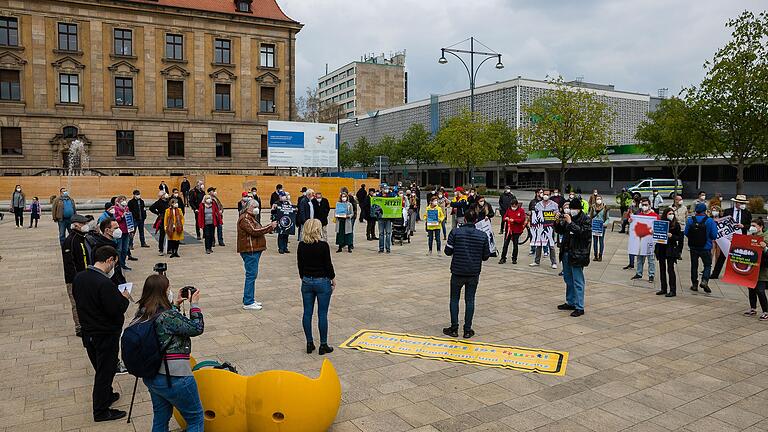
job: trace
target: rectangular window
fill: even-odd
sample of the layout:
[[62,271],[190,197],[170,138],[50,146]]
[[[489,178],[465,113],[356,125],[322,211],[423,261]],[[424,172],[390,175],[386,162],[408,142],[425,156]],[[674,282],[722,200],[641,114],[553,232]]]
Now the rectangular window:
[[114,54],[119,55],[132,56],[132,30],[120,29],[114,29]]
[[222,158],[231,158],[231,134],[216,134],[216,157]]
[[18,46],[18,22],[17,18],[4,17],[0,17],[0,45],[7,46]]
[[267,135],[262,134],[261,137],[261,153],[260,155],[262,159],[266,159],[268,156],[268,139]]
[[275,64],[275,45],[271,44],[262,44],[260,50],[260,65],[263,67],[267,67],[272,68],[276,67]]
[[220,111],[230,111],[231,109],[230,84],[215,84],[215,110]]
[[224,64],[231,64],[231,41],[223,39],[216,39],[214,42],[214,62]]
[[58,49],[65,51],[78,51],[77,29],[77,25],[69,23],[58,23]]
[[0,70],[0,100],[21,101],[20,73],[16,70]]
[[22,155],[22,141],[21,128],[17,127],[0,127],[0,145],[2,149],[1,152],[2,155]]
[[134,130],[116,130],[116,146],[117,156],[130,157],[134,157]]
[[267,113],[275,113],[275,89],[272,87],[261,87],[260,92],[261,95],[260,100],[260,112]]
[[168,132],[168,157],[184,157],[184,132]]
[[174,34],[166,34],[166,46],[165,55],[166,59],[177,60],[183,60],[183,36]]
[[167,108],[184,108],[184,86],[182,81],[173,81],[169,80],[167,83]]
[[79,76],[76,74],[60,74],[60,103],[79,103]]
[[133,106],[133,79],[131,78],[115,77],[115,105],[120,106]]
[[240,12],[251,12],[251,8],[250,3],[252,2],[245,0],[237,0],[236,2],[237,6],[237,10]]

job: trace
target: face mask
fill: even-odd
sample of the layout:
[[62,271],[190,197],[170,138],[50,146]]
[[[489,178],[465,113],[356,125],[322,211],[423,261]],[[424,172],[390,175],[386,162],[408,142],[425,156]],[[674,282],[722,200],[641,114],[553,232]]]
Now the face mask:
[[260,211],[259,207],[254,207],[252,211],[253,214],[255,215],[259,215]]
[[107,277],[111,279],[114,275],[115,273],[115,267],[114,265],[108,273],[107,272]]
[[348,199],[347,197],[342,197],[342,202],[346,202]]
[[548,195],[543,195],[543,197],[542,197],[544,201],[548,201],[550,198],[550,196]]
[[207,204],[211,204],[212,202],[213,201],[209,198],[205,200],[206,205]]
[[673,221],[675,219],[675,215],[673,213],[669,213],[667,216],[667,218],[668,220]]
[[176,203],[174,203],[173,206],[173,208],[177,208],[180,206]]
[[110,208],[108,211],[109,214],[114,215],[115,212],[113,208]]
[[213,196],[216,196],[217,194],[217,192],[215,191],[213,191]]
[[432,201],[432,203],[431,203],[433,207],[437,205],[438,201]]
[[677,200],[676,203],[678,206],[682,205],[683,201],[681,200]]
[[575,209],[571,209],[573,210],[569,210],[570,215],[573,217],[577,216],[579,212],[579,210]]
[[397,195],[401,196],[399,197],[401,197],[405,196],[401,193]]
[[593,191],[593,195],[597,196],[596,195],[599,193],[597,191]]
[[90,231],[90,226],[87,224],[83,225],[82,225],[79,230],[84,233],[86,233]]
[[649,206],[647,205],[642,205],[641,207],[642,211],[647,211],[649,210]]
[[715,217],[719,216],[719,211],[711,211],[712,216]]
[[70,229],[73,230],[77,230],[77,225],[73,223],[73,224],[70,225]]
[[517,206],[513,206],[512,205],[511,210],[515,211],[519,208]]
[[706,197],[702,195],[702,196],[699,197],[700,200],[703,201],[707,198]]
[[596,202],[598,204],[602,204],[603,200],[602,202],[602,199],[597,199]]
[[555,196],[559,196],[559,192],[556,191],[551,195]]
[[177,197],[180,195],[178,193],[174,193],[173,196],[173,197]]
[[750,226],[748,233],[749,235],[753,235],[758,233],[758,228],[755,226]]
[[122,230],[120,228],[116,228],[113,232],[112,236],[113,238],[113,239],[117,240],[121,238],[123,234]]
[[141,196],[139,195],[135,195],[135,199],[141,199]]
[[174,294],[169,288],[167,296],[170,303],[173,304],[174,298]]
[[16,188],[17,193],[18,192],[21,192],[21,188]]
[[512,191],[510,189],[506,189],[505,192],[505,193],[509,193]]
[[119,204],[124,207],[127,206],[127,202],[125,201],[123,201]]
[[745,204],[741,204],[740,206],[739,204],[739,209],[744,210],[746,209],[746,205]]
[[66,196],[64,197],[68,196],[68,191],[64,191],[63,193],[62,191],[62,196]]
[[480,201],[477,203],[481,206],[484,206],[485,205],[485,201]]
[[569,196],[570,200],[571,199],[575,198],[575,195],[571,194]]

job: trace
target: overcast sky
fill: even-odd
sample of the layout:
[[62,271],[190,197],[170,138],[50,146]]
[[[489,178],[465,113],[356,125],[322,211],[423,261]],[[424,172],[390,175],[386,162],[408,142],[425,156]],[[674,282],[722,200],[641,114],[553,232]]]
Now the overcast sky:
[[456,59],[450,58],[447,65],[437,64],[441,49],[473,36],[503,56],[504,69],[496,70],[492,61],[487,62],[479,73],[478,85],[511,79],[517,76],[538,79],[559,74],[569,80],[581,76],[586,81],[615,85],[618,90],[655,94],[660,87],[670,88],[670,95],[677,94],[682,87],[698,82],[702,76],[702,63],[730,38],[724,24],[728,18],[738,16],[745,8],[756,12],[768,7],[764,0],[398,0],[277,0],[288,16],[306,25],[297,37],[296,74],[297,96],[303,94],[306,86],[316,86],[317,79],[324,74],[326,62],[332,70],[369,53],[388,53],[406,49],[410,102],[432,95],[468,88],[468,73]]

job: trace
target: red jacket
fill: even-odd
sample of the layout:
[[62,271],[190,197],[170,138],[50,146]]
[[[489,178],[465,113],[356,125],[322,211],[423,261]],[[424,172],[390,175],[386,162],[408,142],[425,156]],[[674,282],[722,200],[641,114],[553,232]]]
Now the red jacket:
[[[223,224],[222,214],[215,200],[212,201],[213,219],[213,225],[218,226]],[[205,205],[204,201],[200,203],[198,211],[197,224],[199,228],[204,228],[205,224]]]
[[504,219],[507,224],[507,235],[514,234],[520,234],[523,232],[526,220],[526,212],[522,207],[518,206],[516,210],[509,208],[504,215]]

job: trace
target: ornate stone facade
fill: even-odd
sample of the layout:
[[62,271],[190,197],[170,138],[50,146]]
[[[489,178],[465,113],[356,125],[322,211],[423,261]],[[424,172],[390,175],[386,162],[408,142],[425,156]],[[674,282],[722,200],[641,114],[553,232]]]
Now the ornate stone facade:
[[0,175],[58,174],[67,170],[69,145],[76,138],[84,142],[90,157],[83,167],[98,175],[155,175],[207,173],[255,174],[267,171],[266,154],[267,120],[291,120],[295,93],[295,42],[302,25],[284,15],[274,0],[207,0],[208,10],[195,9],[202,2],[187,0],[0,0]]

